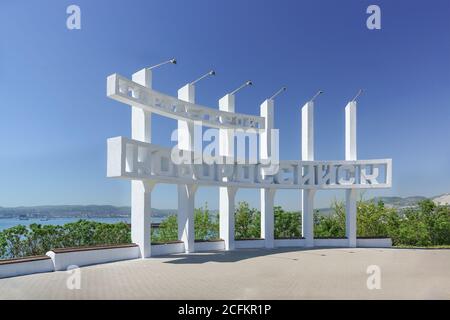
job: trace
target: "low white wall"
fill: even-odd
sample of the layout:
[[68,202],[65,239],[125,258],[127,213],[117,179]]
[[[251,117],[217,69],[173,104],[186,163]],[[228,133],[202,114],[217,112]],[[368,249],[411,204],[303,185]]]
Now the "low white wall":
[[317,247],[348,247],[348,239],[344,238],[327,238],[325,239],[314,239],[314,246]]
[[[363,247],[371,248],[369,247],[378,248],[387,248],[392,247],[392,239],[388,238],[357,238],[357,247]],[[326,238],[322,239],[314,239],[314,247],[348,247],[348,239],[344,238]],[[305,239],[275,239],[275,247],[301,247],[305,246]]]
[[264,248],[265,246],[265,240],[263,239],[256,239],[254,240],[235,240],[235,247],[236,249],[251,248]]
[[301,247],[305,246],[305,239],[275,239],[274,242],[275,247]]
[[185,251],[185,247],[183,242],[179,242],[179,243],[156,244],[152,244],[151,247],[151,256],[155,256],[166,255],[176,253],[184,253]]
[[54,267],[51,258],[37,258],[35,259],[23,259],[19,259],[5,263],[0,264],[0,278],[4,278],[9,277],[25,275],[29,274],[46,272],[50,272],[54,271]]
[[225,246],[224,247],[224,242],[223,240],[221,241],[215,241],[195,242],[194,247],[195,251],[205,251],[220,250],[224,250]]
[[392,239],[390,238],[357,238],[356,245],[357,243],[357,247],[376,248],[387,248],[392,247]]
[[95,248],[77,249],[73,251],[69,251],[65,252],[61,250],[56,250],[47,252],[47,255],[52,259],[55,271],[67,270],[70,265],[82,266],[105,263],[123,260],[135,259],[140,257],[139,247],[136,245],[131,246],[115,247],[108,248],[106,247],[99,249]]

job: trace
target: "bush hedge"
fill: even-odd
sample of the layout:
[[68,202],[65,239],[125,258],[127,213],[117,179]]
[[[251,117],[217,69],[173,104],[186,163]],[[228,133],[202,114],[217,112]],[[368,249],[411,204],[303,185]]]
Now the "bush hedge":
[[[357,205],[357,237],[391,237],[395,246],[450,246],[450,206],[437,205],[430,200],[424,200],[416,207],[399,210],[385,206],[383,202],[359,201]],[[32,224],[28,227],[21,225],[0,231],[0,258],[4,259],[45,254],[49,250],[56,248],[101,245],[123,244],[131,242],[131,231],[128,224],[124,223],[107,224],[93,221],[81,220],[63,225],[48,225]],[[345,237],[345,205],[341,202],[335,202],[332,207],[332,213],[327,216],[315,213],[314,222],[314,232],[316,237]],[[235,239],[259,238],[261,216],[259,211],[249,206],[247,202],[239,202],[235,212]],[[301,236],[301,214],[297,212],[287,212],[278,206],[274,208],[274,232],[275,238],[297,238]],[[219,238],[219,222],[218,215],[212,215],[207,206],[195,210],[195,240],[206,240]],[[151,236],[152,242],[166,242],[178,239],[178,228],[176,215],[171,215],[163,221],[157,229],[152,229]]]

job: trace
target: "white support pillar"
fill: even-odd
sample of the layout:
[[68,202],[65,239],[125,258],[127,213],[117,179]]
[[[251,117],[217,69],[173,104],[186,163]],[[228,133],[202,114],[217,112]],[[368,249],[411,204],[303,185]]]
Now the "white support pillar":
[[194,216],[195,194],[197,190],[198,185],[178,185],[178,236],[180,240],[184,242],[185,248],[185,253],[190,253],[194,252],[195,237],[194,220]]
[[[301,111],[302,123],[302,160],[314,160],[314,101],[309,101],[303,106]],[[302,189],[301,193],[302,195],[302,235],[305,239],[305,244],[308,248],[314,246],[314,202],[315,190]]]
[[[356,126],[356,101],[350,101],[345,108],[345,160],[357,160]],[[348,247],[356,247],[356,232],[357,224],[356,226],[357,206],[357,189],[346,189],[346,236],[348,240]]]
[[[141,258],[151,257],[151,193],[155,183],[133,180],[131,183],[131,214],[132,242],[139,245]],[[132,139],[150,143],[151,141],[151,113],[136,107],[132,106]],[[152,77],[151,70],[147,69],[143,69],[132,75],[132,81],[148,87],[152,86]]]
[[[178,239],[184,242],[186,253],[191,253],[195,251],[194,247],[195,241],[194,215],[195,207],[195,194],[198,187],[197,185],[190,185],[182,184],[178,186],[178,214],[177,218],[178,224]],[[194,151],[194,123],[182,120],[178,120],[178,149],[192,152]],[[189,83],[178,90],[178,98],[191,103],[195,103],[195,86]],[[190,161],[194,161],[192,157]]]
[[147,258],[151,256],[151,193],[154,186],[153,182],[136,181],[132,181],[131,206],[131,229],[132,242],[138,245],[140,250],[140,258]]
[[348,247],[356,247],[356,231],[357,227],[356,223],[357,209],[357,193],[356,189],[347,189],[346,192],[346,236],[348,240]]
[[[178,146],[180,150],[194,151],[194,123],[189,121],[178,120]],[[181,100],[186,101],[191,103],[195,103],[195,86],[189,83],[184,86],[178,90],[178,98]]]
[[276,189],[263,188],[265,189],[261,189],[260,199],[261,201],[261,238],[265,239],[265,248],[274,248],[274,200]]
[[[132,138],[141,141],[151,143],[151,112],[145,111],[140,108],[132,106]],[[132,81],[144,86],[151,88],[152,86],[152,70],[144,68],[137,72],[132,75]]]
[[260,135],[261,140],[260,147],[260,159],[269,159],[272,153],[271,146],[271,137],[272,139],[271,131],[274,127],[274,100],[268,99],[261,104],[260,109],[260,116],[265,118],[265,129]]
[[219,214],[220,226],[219,224],[220,232],[220,238],[224,240],[225,250],[233,250],[235,247],[235,196],[237,191],[237,187],[220,187],[219,193],[220,199],[220,210]]
[[[234,250],[235,232],[235,196],[237,191],[237,187],[219,187],[219,208],[220,230],[220,238],[224,240],[225,244],[225,250]],[[234,130],[230,129],[219,129],[219,152],[220,156],[233,157],[234,159]],[[227,94],[219,100],[219,110],[230,112],[235,112],[235,96],[231,94]],[[224,181],[228,180],[225,176]]]
[[[234,129],[219,129],[219,152],[221,156],[234,157]],[[235,112],[235,96],[231,94],[227,94],[219,100],[219,109],[223,111],[231,112]]]
[[[260,190],[261,225],[261,238],[265,239],[265,248],[274,248],[274,200],[276,189],[264,188]],[[274,127],[274,100],[270,99],[266,99],[260,106],[260,115],[265,118],[265,130],[260,135],[260,159],[268,159],[272,156],[271,143],[272,138],[271,131]]]

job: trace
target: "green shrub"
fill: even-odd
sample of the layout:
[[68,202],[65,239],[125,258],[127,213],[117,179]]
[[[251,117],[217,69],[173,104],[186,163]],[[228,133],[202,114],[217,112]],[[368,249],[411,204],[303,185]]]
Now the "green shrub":
[[152,228],[151,233],[151,241],[156,243],[161,242],[165,242],[178,240],[178,224],[176,215],[170,215],[165,219],[161,222],[158,228]]
[[48,251],[55,248],[74,247],[82,246],[105,245],[122,244],[131,242],[131,235],[129,226],[125,223],[106,224],[93,221],[80,220],[76,222],[66,224],[62,226],[56,225],[48,225],[32,224],[28,227],[21,225],[6,229],[0,232],[0,258],[4,259],[45,254]]
[[274,238],[297,238],[301,236],[301,214],[298,212],[287,212],[283,210],[281,206],[274,206]]
[[345,207],[343,203],[334,201],[331,207],[332,211],[329,216],[321,215],[317,212],[315,212],[314,217],[314,233],[315,237],[323,237],[330,238],[341,237],[345,237]]
[[240,239],[260,238],[260,220],[261,216],[259,211],[253,208],[250,208],[248,202],[239,202],[235,212],[235,239],[239,240]]
[[[419,203],[417,207],[400,210],[386,207],[383,202],[364,201],[360,200],[357,205],[357,237],[377,237],[381,236],[393,238],[393,245],[400,246],[427,246],[450,245],[450,206],[435,205],[432,200],[425,200]],[[316,214],[315,219],[315,237],[341,237],[345,236],[345,206],[343,202],[335,202],[332,207],[333,211],[330,216],[320,216]]]
[[375,203],[374,201],[358,201],[357,206],[357,236],[362,237],[387,237],[393,232],[398,224],[398,214],[396,209],[385,207],[384,203],[382,202]]
[[[357,236],[362,237],[375,237],[382,236],[391,237],[395,246],[429,246],[450,245],[450,206],[436,205],[430,200],[424,200],[416,207],[399,211],[395,209],[386,207],[382,202],[364,201],[359,201],[357,205]],[[125,223],[109,224],[83,220],[60,226],[32,224],[28,227],[20,225],[0,231],[0,258],[4,259],[35,255],[41,255],[54,248],[131,243],[131,235],[129,226]],[[328,216],[319,215],[316,211],[314,217],[314,232],[316,237],[345,237],[345,205],[341,202],[335,202],[332,206],[332,213]],[[247,202],[240,202],[235,211],[235,239],[260,238],[261,215],[259,211],[250,207]],[[297,212],[287,212],[277,205],[274,209],[274,238],[295,238],[301,236],[301,215]],[[196,209],[194,218],[195,238],[205,240],[219,238],[219,217],[212,217],[206,203],[204,208]],[[158,229],[151,229],[151,242],[166,242],[178,239],[178,224],[176,215],[172,215],[163,220]]]
[[195,233],[195,240],[202,240],[219,239],[219,218],[218,214],[215,218],[212,217],[210,212],[206,203],[204,208],[195,209],[194,223]]
[[450,245],[450,206],[437,205],[430,200],[425,200],[420,202],[418,208],[410,208],[401,212],[397,228],[392,231],[390,235],[393,238],[396,245],[415,246],[425,246]]

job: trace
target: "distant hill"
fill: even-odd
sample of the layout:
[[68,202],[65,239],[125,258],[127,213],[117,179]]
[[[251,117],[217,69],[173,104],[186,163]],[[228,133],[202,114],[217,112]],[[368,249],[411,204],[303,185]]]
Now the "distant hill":
[[381,201],[385,203],[385,205],[390,206],[397,208],[413,207],[414,206],[420,201],[427,199],[426,197],[421,196],[399,197],[391,196],[393,197],[389,197],[385,196],[387,197],[376,197],[372,199],[376,202]]
[[437,196],[431,199],[437,204],[444,205],[450,205],[450,193],[445,193],[447,194],[444,194]]
[[384,202],[387,206],[391,206],[396,208],[400,208],[413,207],[417,205],[419,201],[426,200],[424,199],[429,199],[433,200],[436,204],[445,205],[450,205],[450,194],[448,193],[429,198],[421,196],[399,197],[376,197],[372,199],[376,202],[380,200]]
[[[127,206],[117,207],[119,206],[105,205],[51,205],[47,206],[31,206],[27,207],[23,206],[19,207],[0,207],[0,218],[12,218],[21,216],[34,217],[50,217],[54,218],[81,217],[79,218],[88,217],[128,217],[131,213],[131,208]],[[152,215],[159,217],[164,217],[172,213],[176,213],[176,210],[152,209]]]
[[[26,216],[30,218],[48,217],[51,218],[80,218],[125,217],[129,217],[131,213],[131,208],[127,206],[97,205],[49,205],[43,206],[0,207],[0,218],[17,218],[20,216]],[[418,202],[428,198],[421,196],[411,196],[409,197],[376,197],[372,199],[376,202],[381,200],[388,206],[396,208],[404,208],[416,206]],[[178,209],[160,209],[152,208],[152,216],[164,218],[171,214],[176,214]],[[441,195],[429,198],[437,204],[446,205],[450,205],[450,193],[446,193]],[[318,210],[321,215],[329,215],[333,212],[330,208],[322,208]],[[211,215],[216,215],[219,210],[210,210]]]

